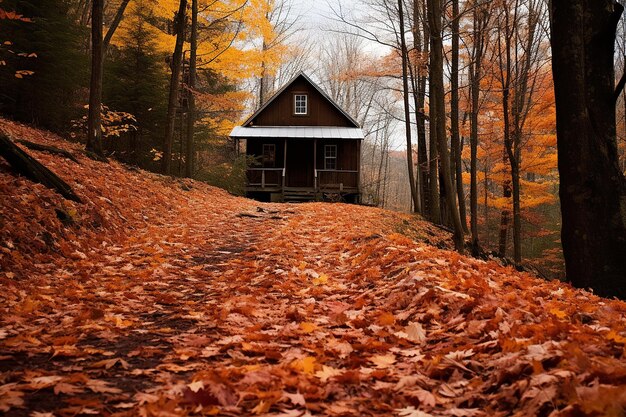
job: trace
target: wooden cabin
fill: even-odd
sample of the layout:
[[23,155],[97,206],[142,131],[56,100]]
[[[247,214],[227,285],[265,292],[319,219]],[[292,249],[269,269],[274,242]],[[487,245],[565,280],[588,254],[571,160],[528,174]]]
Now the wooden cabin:
[[357,122],[341,108],[304,73],[300,73],[271,97],[267,102],[240,126],[235,127],[230,134],[238,151],[244,149],[250,163],[247,169],[246,196],[263,201],[319,201],[324,200],[354,202],[360,202],[360,161],[361,145],[364,135]]

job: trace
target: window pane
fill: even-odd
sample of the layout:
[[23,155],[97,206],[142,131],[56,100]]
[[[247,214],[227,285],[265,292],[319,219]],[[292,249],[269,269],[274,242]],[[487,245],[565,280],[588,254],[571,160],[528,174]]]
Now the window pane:
[[297,114],[307,114],[307,95],[295,95],[294,109],[294,113]]
[[336,162],[337,154],[337,145],[324,145],[324,169],[333,170],[337,169],[337,160]]
[[263,144],[263,165],[266,167],[273,167],[275,164],[275,145],[273,144]]

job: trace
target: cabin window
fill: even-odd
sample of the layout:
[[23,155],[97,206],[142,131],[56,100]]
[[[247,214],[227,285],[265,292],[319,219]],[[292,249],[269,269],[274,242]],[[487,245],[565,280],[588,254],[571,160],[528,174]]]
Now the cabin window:
[[295,94],[294,97],[294,114],[297,115],[307,115],[308,113],[308,96],[305,94]]
[[263,144],[263,153],[262,158],[263,166],[266,167],[275,167],[276,157],[276,153],[275,144]]
[[324,170],[337,170],[337,145],[324,145]]

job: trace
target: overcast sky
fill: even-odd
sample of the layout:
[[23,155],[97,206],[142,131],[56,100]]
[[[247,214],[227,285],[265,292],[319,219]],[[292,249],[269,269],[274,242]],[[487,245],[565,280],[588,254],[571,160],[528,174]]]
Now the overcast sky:
[[293,15],[301,15],[301,20],[308,30],[315,30],[323,28],[329,25],[330,21],[327,17],[332,16],[332,12],[331,8],[326,0],[293,0]]

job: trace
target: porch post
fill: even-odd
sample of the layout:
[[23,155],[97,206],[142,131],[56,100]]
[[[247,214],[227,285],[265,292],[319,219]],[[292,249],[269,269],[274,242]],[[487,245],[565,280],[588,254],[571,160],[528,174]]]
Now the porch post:
[[284,142],[284,159],[282,177],[282,187],[284,190],[286,183],[286,174],[287,154],[287,140],[285,137]]
[[357,193],[358,195],[357,197],[359,204],[361,201],[360,179],[361,169],[360,171],[361,165],[361,140],[357,140],[357,167],[356,165],[357,175],[356,181],[357,189]]
[[317,156],[317,138],[315,138],[314,141],[313,163],[314,171],[314,191],[317,192],[317,187],[318,189],[317,182],[317,159],[316,154]]

